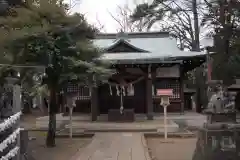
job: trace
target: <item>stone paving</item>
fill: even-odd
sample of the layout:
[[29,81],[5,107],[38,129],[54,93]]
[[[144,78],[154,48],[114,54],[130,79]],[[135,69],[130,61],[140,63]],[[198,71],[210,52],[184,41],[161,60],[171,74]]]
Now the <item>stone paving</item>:
[[83,150],[75,155],[71,160],[150,160],[150,158],[144,135],[140,133],[96,133],[96,134],[93,138],[92,142]]

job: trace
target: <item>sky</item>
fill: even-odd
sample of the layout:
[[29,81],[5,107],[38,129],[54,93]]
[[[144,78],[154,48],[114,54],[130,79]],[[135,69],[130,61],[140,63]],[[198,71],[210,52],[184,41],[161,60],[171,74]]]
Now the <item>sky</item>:
[[111,16],[109,13],[109,11],[112,15],[117,16],[118,10],[118,6],[123,6],[127,3],[129,7],[133,9],[135,5],[136,4],[145,2],[150,0],[69,0],[73,7],[72,7],[71,11],[74,12],[79,12],[85,14],[86,17],[89,22],[90,23],[95,25],[98,27],[104,26],[104,29],[101,30],[104,32],[116,32],[119,27],[119,26]]
[[[127,4],[129,8],[133,10],[135,8],[136,4],[140,4],[146,2],[151,2],[154,0],[65,0],[69,2],[71,7],[72,5],[71,12],[79,12],[85,14],[86,17],[89,23],[94,25],[100,29],[103,24],[104,28],[100,31],[110,33],[115,33],[120,30],[119,29],[120,27],[115,20],[111,17],[110,13],[116,17],[118,13],[118,6],[123,6]],[[212,46],[212,39],[211,40],[207,40],[210,44],[210,41]],[[153,25],[153,29],[150,31],[156,30]]]

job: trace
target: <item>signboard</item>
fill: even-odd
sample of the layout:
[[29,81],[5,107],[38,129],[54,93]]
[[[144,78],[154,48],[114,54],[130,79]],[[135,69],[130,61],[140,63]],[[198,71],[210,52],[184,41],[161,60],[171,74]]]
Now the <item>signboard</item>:
[[156,77],[161,78],[175,78],[180,77],[180,70],[179,65],[174,65],[176,66],[168,67],[161,67],[157,68],[156,73]]
[[173,95],[173,89],[157,89],[157,95],[160,96],[161,96],[161,101],[160,105],[162,105],[164,109],[164,136],[166,142],[168,136],[167,125],[168,125],[167,122],[167,106],[171,105],[170,104],[169,97]]
[[173,89],[157,89],[157,96],[172,96],[173,94]]

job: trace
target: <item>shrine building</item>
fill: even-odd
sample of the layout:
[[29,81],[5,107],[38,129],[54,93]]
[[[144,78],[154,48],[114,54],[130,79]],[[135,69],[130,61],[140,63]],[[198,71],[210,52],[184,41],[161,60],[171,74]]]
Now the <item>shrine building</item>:
[[110,62],[112,68],[118,71],[105,83],[100,84],[90,90],[89,88],[76,84],[69,85],[67,89],[67,93],[76,93],[77,95],[76,107],[74,108],[74,112],[79,112],[91,114],[92,120],[95,121],[100,114],[108,114],[109,121],[117,121],[120,119],[131,119],[130,121],[134,120],[134,114],[146,114],[147,119],[153,119],[154,113],[163,112],[163,108],[160,104],[160,97],[156,95],[157,89],[173,89],[173,94],[170,98],[170,105],[167,109],[168,112],[174,112],[183,113],[185,109],[184,98],[184,92],[183,75],[187,72],[201,65],[205,60],[205,52],[199,52],[181,51],[177,46],[176,40],[170,37],[168,32],[153,32],[131,33],[125,33],[121,32],[116,34],[98,34],[93,41],[96,46],[104,50],[104,54],[97,60]]

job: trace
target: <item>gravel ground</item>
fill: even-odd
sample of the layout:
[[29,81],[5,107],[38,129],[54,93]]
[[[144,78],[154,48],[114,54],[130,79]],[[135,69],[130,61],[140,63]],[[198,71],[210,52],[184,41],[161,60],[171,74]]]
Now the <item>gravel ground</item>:
[[[29,152],[28,154],[35,160],[67,160],[74,156],[77,152],[83,148],[91,142],[91,138],[75,138],[71,139],[67,138],[57,138],[56,141],[56,147],[52,148],[46,148],[45,144],[46,136],[47,131],[29,131],[28,133],[29,137],[34,137],[37,139],[29,141],[28,148]],[[28,115],[23,115],[21,118],[21,126],[25,128],[26,129],[32,129],[36,128],[35,126],[36,122],[36,118],[40,116],[39,115],[27,114]]]
[[163,143],[163,139],[161,138],[147,138],[148,148],[149,146],[150,155],[151,155],[153,160],[192,160],[192,157],[195,149],[196,143],[196,138],[169,138],[170,143]]
[[45,143],[46,132],[34,131],[30,132],[29,131],[29,136],[36,137],[36,140],[33,140],[29,142],[29,147],[28,147],[31,152],[30,154],[34,157],[35,160],[67,160],[71,158],[73,156],[79,151],[91,142],[91,138],[75,138],[71,139],[67,138],[57,138],[56,141],[56,147],[52,148],[46,148]]

